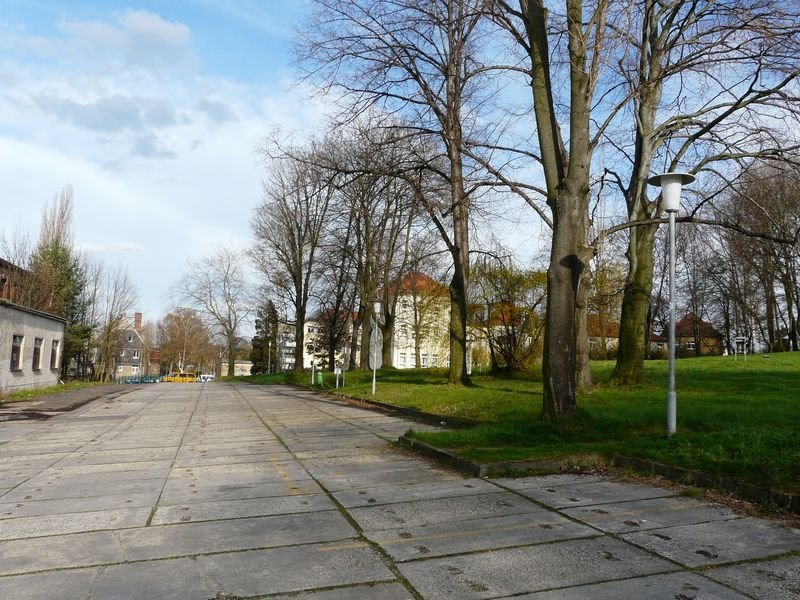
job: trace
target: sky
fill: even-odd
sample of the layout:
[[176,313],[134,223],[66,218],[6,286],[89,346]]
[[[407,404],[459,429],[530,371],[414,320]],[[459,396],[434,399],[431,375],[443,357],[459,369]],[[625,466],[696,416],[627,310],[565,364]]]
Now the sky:
[[[67,184],[73,188],[75,245],[91,256],[101,258],[109,268],[125,266],[139,293],[137,308],[147,320],[158,320],[178,303],[173,289],[189,261],[203,258],[217,247],[246,248],[251,244],[250,216],[261,199],[261,183],[266,173],[256,149],[274,129],[299,138],[322,132],[329,107],[324,99],[313,99],[308,88],[298,85],[289,47],[295,28],[303,26],[311,7],[307,0],[187,0],[128,4],[110,0],[0,0],[0,232],[25,231],[36,240],[43,210]],[[537,232],[516,240],[523,247]]]
[[43,211],[65,185],[73,186],[75,246],[102,259],[110,267],[125,265],[140,294],[138,309],[150,321],[160,318],[178,301],[169,293],[188,261],[201,258],[218,246],[245,248],[251,243],[249,219],[261,196],[261,184],[265,171],[256,149],[272,129],[310,133],[321,127],[326,106],[297,85],[288,45],[295,27],[302,24],[309,4],[274,0],[189,0],[129,4],[103,0],[51,2],[32,0],[0,0],[0,229],[8,233],[21,228],[36,240]]

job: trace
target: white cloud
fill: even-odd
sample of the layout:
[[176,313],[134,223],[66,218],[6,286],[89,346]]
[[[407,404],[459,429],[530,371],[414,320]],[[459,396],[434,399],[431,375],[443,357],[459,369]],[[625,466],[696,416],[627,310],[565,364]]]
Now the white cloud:
[[116,14],[116,24],[93,21],[64,20],[59,23],[59,29],[67,34],[66,42],[70,50],[80,55],[83,60],[106,62],[123,62],[130,68],[156,69],[173,71],[177,69],[195,69],[200,62],[190,46],[191,34],[190,29],[184,24],[165,21],[157,14],[127,9]]
[[[250,244],[249,215],[260,199],[262,170],[254,150],[271,129],[310,131],[321,126],[326,111],[324,101],[306,101],[302,88],[287,92],[288,80],[259,85],[218,77],[211,78],[191,68],[176,69],[174,62],[183,60],[183,67],[198,62],[191,48],[192,32],[183,24],[168,22],[153,14],[125,10],[108,21],[62,21],[61,34],[51,38],[15,32],[38,48],[37,53],[19,52],[0,58],[0,76],[5,84],[0,89],[0,179],[5,185],[0,200],[0,229],[20,225],[36,236],[43,206],[68,182],[75,192],[75,238],[80,247],[104,258],[111,266],[126,265],[142,295],[142,309],[155,319],[165,308],[169,288],[177,281],[187,260],[200,258],[216,245],[244,247]],[[0,40],[0,51],[9,44]]]
[[146,252],[146,248],[140,244],[132,242],[109,242],[105,243],[84,243],[75,245],[79,251],[97,254],[106,257],[110,254],[141,254]]

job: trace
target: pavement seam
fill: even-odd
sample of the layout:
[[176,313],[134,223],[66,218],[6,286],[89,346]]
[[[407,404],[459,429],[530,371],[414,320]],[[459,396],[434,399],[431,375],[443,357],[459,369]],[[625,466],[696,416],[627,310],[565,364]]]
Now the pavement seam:
[[[363,530],[356,520],[352,517],[344,506],[325,485],[312,474],[284,441],[282,437],[278,435],[262,416],[252,405],[249,400],[237,387],[233,386],[235,390],[256,415],[263,424],[287,450],[293,458],[320,487],[355,531],[359,542],[363,543],[379,556],[384,564],[395,577],[399,583],[405,587],[408,592],[412,594],[415,600],[424,600],[423,598],[401,572],[389,554],[377,544],[364,536]],[[352,426],[353,424],[345,420],[321,411],[328,416]],[[304,402],[308,402],[308,398],[301,398]]]
[[202,387],[195,398],[193,407],[185,425],[181,438],[178,442],[173,456],[169,470],[164,478],[159,494],[153,506],[149,516],[144,527],[150,527],[160,505],[160,502],[169,479],[172,472],[176,467],[175,465],[190,426],[195,416],[202,395],[203,389]]

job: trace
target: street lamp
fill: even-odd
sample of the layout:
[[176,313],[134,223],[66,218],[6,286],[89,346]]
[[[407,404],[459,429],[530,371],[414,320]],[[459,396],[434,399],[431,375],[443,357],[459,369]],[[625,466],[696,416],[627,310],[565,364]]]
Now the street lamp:
[[680,207],[681,186],[692,183],[696,178],[691,174],[679,172],[669,172],[647,179],[650,185],[661,187],[663,207],[668,214],[669,220],[669,359],[667,423],[667,437],[670,438],[676,432],[677,406],[677,400],[675,388],[675,252],[676,240],[675,236],[676,222],[676,214]]
[[382,300],[376,297],[372,302],[374,311],[373,320],[373,324],[371,336],[373,376],[372,381],[372,395],[374,396],[376,392],[376,381],[377,359],[377,340],[378,316],[381,312],[382,306]]

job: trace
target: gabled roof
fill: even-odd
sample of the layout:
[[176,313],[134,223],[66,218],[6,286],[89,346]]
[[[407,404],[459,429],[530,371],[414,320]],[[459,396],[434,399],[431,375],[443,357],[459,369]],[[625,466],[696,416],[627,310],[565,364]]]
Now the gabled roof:
[[587,332],[589,337],[619,338],[619,324],[614,322],[610,322],[607,320],[601,324],[600,314],[589,314],[587,317]]
[[[722,338],[721,334],[709,323],[701,319],[692,312],[688,313],[675,324],[675,333],[676,337],[694,337],[696,328],[699,333],[699,336],[703,338]],[[668,333],[666,329],[663,334]]]
[[[440,292],[447,288],[442,284],[424,273],[420,272],[413,272],[406,275],[401,282],[399,286],[399,294],[403,294]],[[388,291],[393,294],[397,288],[393,285],[388,287]]]

